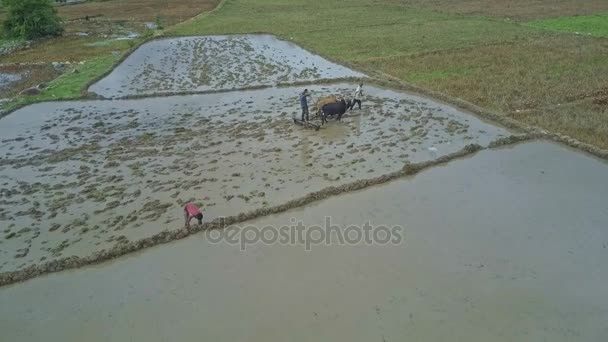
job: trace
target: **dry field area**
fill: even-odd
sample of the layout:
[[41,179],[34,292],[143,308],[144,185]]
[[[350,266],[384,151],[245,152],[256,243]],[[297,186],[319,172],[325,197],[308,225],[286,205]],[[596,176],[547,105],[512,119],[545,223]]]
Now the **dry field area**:
[[502,18],[507,18],[520,21],[563,16],[584,15],[588,15],[608,11],[608,2],[604,0],[450,0],[389,0],[389,2],[415,7],[426,8],[431,8],[438,11],[470,15],[488,16]]
[[536,39],[518,43],[509,43],[496,45],[380,59],[371,61],[370,66],[428,89],[432,89],[467,100],[483,107],[498,111],[524,122],[569,135],[608,149],[608,108],[606,104],[608,97],[608,46],[597,39],[570,35],[566,36],[555,35],[541,39]]
[[155,21],[159,15],[162,19],[164,24],[171,25],[183,21],[196,15],[199,13],[213,9],[220,0],[110,0],[108,1],[92,1],[76,5],[62,6],[58,8],[59,15],[66,20],[84,19],[85,16],[95,16],[101,19],[114,21],[121,20],[140,23]]

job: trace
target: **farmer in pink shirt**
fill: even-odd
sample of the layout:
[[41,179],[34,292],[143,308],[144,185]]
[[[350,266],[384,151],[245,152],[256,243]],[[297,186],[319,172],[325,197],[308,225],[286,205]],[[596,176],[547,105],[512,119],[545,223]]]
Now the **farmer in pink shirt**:
[[202,223],[203,215],[200,209],[195,205],[191,203],[189,203],[185,205],[184,209],[185,221],[185,225],[188,230],[190,229],[190,222],[192,218],[196,217],[200,226]]

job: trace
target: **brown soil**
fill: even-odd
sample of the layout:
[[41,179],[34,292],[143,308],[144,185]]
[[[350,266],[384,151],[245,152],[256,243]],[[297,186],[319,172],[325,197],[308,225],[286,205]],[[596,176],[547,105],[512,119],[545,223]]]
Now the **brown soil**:
[[60,16],[66,20],[71,20],[85,18],[85,16],[99,16],[98,20],[121,20],[133,22],[154,22],[159,15],[163,23],[169,26],[192,17],[204,11],[208,11],[214,8],[219,2],[219,0],[110,0],[108,1],[93,1],[80,4],[60,7],[58,9]]
[[0,98],[5,98],[13,96],[25,89],[39,85],[39,84],[48,82],[58,76],[60,73],[55,70],[50,64],[34,65],[16,65],[0,65],[0,73],[14,74],[18,74],[22,77],[19,81],[12,82],[6,87],[0,88]]

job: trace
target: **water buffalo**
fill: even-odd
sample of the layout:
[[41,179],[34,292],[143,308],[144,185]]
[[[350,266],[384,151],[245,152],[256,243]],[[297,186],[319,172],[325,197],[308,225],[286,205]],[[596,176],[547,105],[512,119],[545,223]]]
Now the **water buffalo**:
[[317,101],[315,105],[316,117],[318,118],[322,118],[322,107],[327,104],[334,103],[338,102],[339,100],[337,97],[332,95],[333,96],[328,96],[321,98]]
[[335,96],[331,95],[333,96],[328,96],[321,98],[316,102],[315,107],[316,107],[319,112],[325,104],[334,103],[339,101],[339,98]]
[[330,116],[337,115],[337,120],[340,121],[342,116],[346,111],[350,104],[346,100],[342,99],[341,100],[333,103],[329,103],[322,106],[321,110],[322,114],[321,116],[323,125],[327,121],[327,117]]

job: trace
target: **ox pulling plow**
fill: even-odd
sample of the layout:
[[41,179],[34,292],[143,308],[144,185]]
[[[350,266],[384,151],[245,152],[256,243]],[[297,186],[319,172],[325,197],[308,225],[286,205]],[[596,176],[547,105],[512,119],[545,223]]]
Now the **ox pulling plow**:
[[335,116],[337,121],[340,121],[345,112],[351,107],[351,100],[347,101],[343,98],[335,96],[328,96],[318,100],[315,105],[312,119],[315,121],[321,120],[321,124],[310,122],[312,121],[301,120],[295,117],[293,119],[295,124],[308,128],[319,130],[324,124],[328,122],[327,118],[331,116]]

